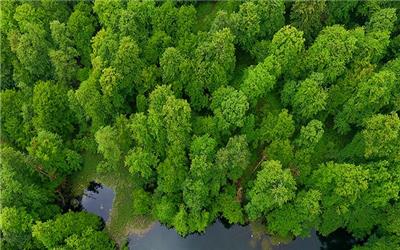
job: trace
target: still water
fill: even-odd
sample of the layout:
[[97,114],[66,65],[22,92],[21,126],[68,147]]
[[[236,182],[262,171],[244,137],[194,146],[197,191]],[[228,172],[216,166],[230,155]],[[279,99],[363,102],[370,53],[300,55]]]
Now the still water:
[[[196,234],[190,235],[184,238],[179,236],[174,229],[170,229],[158,223],[154,224],[150,231],[143,235],[131,235],[129,238],[129,248],[136,250],[334,250],[345,250],[350,249],[356,242],[347,234],[343,231],[337,232],[328,237],[324,237],[318,236],[314,230],[308,238],[298,238],[286,244],[272,244],[272,239],[265,235],[256,232],[260,232],[253,225],[242,226],[238,225],[225,225],[219,220],[209,226],[204,234]],[[81,203],[84,210],[98,215],[106,221],[112,208],[114,194],[113,190],[103,185],[92,182],[88,188],[84,193]]]
[[91,182],[88,188],[84,192],[82,197],[81,204],[84,210],[97,215],[101,217],[105,221],[107,221],[111,210],[114,197],[114,193],[112,189],[100,184],[93,182]]
[[253,234],[250,226],[244,226],[234,225],[228,228],[226,228],[220,221],[216,221],[213,225],[209,226],[204,234],[200,235],[198,234],[190,235],[185,238],[180,237],[173,229],[169,229],[164,226],[157,224],[146,234],[142,237],[138,236],[130,236],[129,241],[129,248],[137,250],[203,250],[259,250],[263,249],[284,250],[299,250],[303,249],[312,250],[320,250],[320,243],[315,233],[310,238],[302,239],[298,239],[288,244],[284,244],[273,246],[267,237],[257,237]]

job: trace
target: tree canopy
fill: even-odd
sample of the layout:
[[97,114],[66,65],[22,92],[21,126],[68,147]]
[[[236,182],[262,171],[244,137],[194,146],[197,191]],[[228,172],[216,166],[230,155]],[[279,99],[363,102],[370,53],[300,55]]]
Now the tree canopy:
[[156,220],[184,235],[205,231],[210,224],[221,218],[232,224],[260,222],[268,234],[288,238],[306,236],[314,229],[324,237],[344,230],[358,240],[352,249],[398,249],[400,245],[400,196],[400,30],[399,5],[394,1],[285,1],[281,0],[235,1],[112,1],[100,0],[88,1],[1,1],[0,16],[0,69],[0,176],[0,223],[1,249],[116,249],[124,247],[99,217],[68,206],[73,200],[74,180],[79,177],[83,180],[104,176],[115,179],[116,191],[130,198],[124,214]]

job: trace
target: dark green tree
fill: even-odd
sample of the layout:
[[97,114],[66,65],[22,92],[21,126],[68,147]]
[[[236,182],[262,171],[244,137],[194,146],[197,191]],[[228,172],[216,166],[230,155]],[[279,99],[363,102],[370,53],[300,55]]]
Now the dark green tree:
[[110,240],[105,232],[101,231],[101,221],[99,217],[85,212],[68,212],[55,218],[55,219],[44,222],[37,222],[32,228],[32,235],[37,240],[47,249],[59,248],[63,247],[67,248],[85,249],[85,245],[92,248],[111,249],[115,249],[114,245]]
[[34,110],[33,122],[34,126],[37,131],[44,130],[62,135],[65,138],[73,132],[73,125],[75,118],[73,113],[70,109],[67,93],[67,89],[61,85],[49,81],[45,82],[39,82],[35,87],[33,93],[33,112]]
[[304,32],[304,36],[308,42],[306,43],[311,43],[323,27],[324,20],[326,13],[326,5],[325,1],[315,1],[317,0],[309,1],[302,1],[296,0],[292,6],[290,14],[290,18],[293,25],[300,30]]
[[222,132],[223,131],[228,131],[237,127],[243,127],[244,123],[244,119],[249,106],[246,95],[241,91],[236,90],[232,87],[221,87],[214,92],[211,104],[211,108],[213,111],[217,124],[218,129]]
[[282,207],[289,201],[295,197],[296,185],[295,180],[288,169],[282,169],[280,162],[271,160],[261,164],[262,169],[258,172],[253,187],[248,191],[249,202],[246,206],[246,211],[250,219],[253,220],[264,217],[273,209]]

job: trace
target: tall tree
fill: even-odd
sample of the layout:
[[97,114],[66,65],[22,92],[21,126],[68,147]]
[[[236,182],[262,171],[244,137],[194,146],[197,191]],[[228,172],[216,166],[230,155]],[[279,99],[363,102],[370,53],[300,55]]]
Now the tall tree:
[[60,174],[67,174],[71,173],[80,169],[82,161],[81,156],[76,152],[65,147],[61,138],[59,135],[46,131],[40,131],[37,136],[32,139],[31,144],[27,149],[30,155],[33,156],[38,163],[37,169],[52,179],[56,178]]
[[391,70],[382,70],[373,74],[370,78],[359,83],[355,92],[346,102],[343,106],[343,109],[339,112],[335,118],[335,125],[341,133],[347,133],[350,129],[350,125],[354,124],[360,126],[365,119],[380,111],[384,107],[390,103],[391,96],[395,88],[396,76]]
[[221,87],[214,92],[211,104],[211,108],[214,113],[218,128],[221,132],[228,131],[237,127],[243,127],[244,123],[244,118],[249,106],[247,98],[242,91],[235,90],[233,87]]
[[276,63],[276,58],[272,56],[268,56],[264,61],[258,64],[253,68],[249,69],[246,77],[241,86],[241,89],[246,96],[248,97],[249,101],[253,107],[256,106],[257,102],[268,94],[274,87],[280,75],[281,69],[279,63]]
[[2,240],[5,247],[9,249],[28,249],[32,248],[34,244],[31,239],[31,228],[34,220],[30,214],[25,211],[25,209],[12,207],[3,207],[0,213],[0,229],[2,233]]
[[221,166],[221,167],[226,174],[227,178],[233,181],[237,181],[242,175],[244,171],[249,165],[250,152],[248,146],[246,136],[240,135],[232,137],[228,140],[226,147],[222,148],[217,152],[216,159],[216,164]]
[[267,215],[267,227],[269,231],[276,233],[281,236],[287,236],[285,237],[296,236],[308,236],[311,229],[317,224],[318,218],[321,212],[320,206],[319,202],[321,198],[321,193],[316,190],[311,190],[307,191],[302,191],[298,193],[295,199],[281,208],[277,208]]
[[321,111],[325,110],[328,96],[327,92],[323,89],[324,81],[324,75],[320,73],[314,73],[308,78],[303,81],[299,84],[298,88],[293,97],[292,103],[294,111],[300,118],[305,120],[313,118]]
[[328,162],[328,163],[320,165],[318,170],[314,171],[312,177],[309,182],[313,188],[320,191],[322,195],[321,200],[322,209],[321,220],[318,230],[324,235],[331,233],[337,229],[346,225],[346,221],[348,214],[350,208],[368,187],[368,181],[369,175],[367,170],[359,166],[347,163],[340,163]]
[[2,179],[0,186],[2,191],[0,197],[0,201],[2,205],[3,209],[7,207],[14,207],[23,209],[35,219],[40,218],[45,220],[50,218],[59,212],[59,208],[53,204],[55,197],[53,190],[53,187],[48,186],[46,181],[41,177],[37,168],[31,158],[10,147],[3,146],[0,148],[2,157],[0,172]]
[[365,158],[384,158],[396,160],[400,160],[399,156],[400,152],[400,119],[396,113],[393,113],[389,115],[378,114],[373,116],[365,121],[365,128],[362,132],[362,136],[365,144]]
[[85,249],[84,245],[92,248],[111,249],[115,249],[113,244],[108,237],[105,232],[100,231],[101,227],[101,221],[99,217],[85,212],[68,212],[68,213],[58,216],[55,219],[44,222],[38,222],[32,227],[32,236],[39,241],[45,248],[49,249],[65,247],[66,248],[71,248],[78,247],[75,249]]
[[293,25],[300,30],[304,32],[304,35],[306,39],[307,43],[311,43],[316,36],[322,28],[324,20],[326,13],[326,5],[325,1],[319,1],[315,0],[311,1],[301,1],[297,0],[292,6],[290,14],[290,18]]
[[[343,27],[339,25],[332,26],[329,26],[323,29],[318,36],[307,52],[306,62],[306,70],[313,72],[323,73],[326,81],[326,83],[332,83],[345,72],[347,64],[351,61],[356,50],[357,37],[350,31],[348,31]],[[323,3],[322,1],[318,1],[319,3]]]
[[275,60],[280,64],[282,72],[282,76],[285,78],[292,78],[297,77],[300,72],[301,68],[298,66],[304,55],[305,50],[304,43],[303,32],[298,30],[294,27],[290,26],[286,26],[282,28],[274,35],[269,48],[270,53],[274,55]]
[[37,131],[45,130],[59,134],[65,138],[73,132],[73,124],[75,119],[74,115],[70,109],[67,94],[67,90],[64,86],[47,81],[48,82],[40,82],[34,87],[33,96],[33,111],[34,109],[33,123]]
[[230,18],[231,20],[233,30],[236,38],[239,44],[244,48],[248,50],[253,46],[259,36],[261,31],[260,28],[260,17],[257,9],[257,5],[253,2],[246,2],[241,4],[238,12],[232,14]]
[[88,2],[82,1],[74,6],[74,10],[69,17],[67,22],[67,26],[75,46],[76,50],[78,51],[80,63],[86,67],[90,67],[90,57],[91,49],[90,42],[93,35],[96,30],[97,22],[96,18],[92,14],[92,5]]
[[271,1],[267,0],[254,1],[257,6],[257,11],[260,18],[260,27],[261,37],[266,37],[264,38],[270,39],[278,30],[284,26],[285,22],[285,2],[282,0],[275,0]]
[[208,105],[208,97],[205,91],[212,92],[219,88],[219,87],[228,83],[235,66],[235,48],[233,43],[234,37],[229,29],[223,29],[212,34],[199,43],[199,45],[194,52],[194,77],[185,89],[191,100],[191,106],[196,110],[200,110]]
[[264,217],[274,208],[280,208],[295,197],[296,185],[295,181],[289,169],[282,169],[280,162],[271,160],[261,164],[262,170],[258,171],[253,187],[248,191],[249,202],[246,206],[246,211],[250,219],[253,220]]

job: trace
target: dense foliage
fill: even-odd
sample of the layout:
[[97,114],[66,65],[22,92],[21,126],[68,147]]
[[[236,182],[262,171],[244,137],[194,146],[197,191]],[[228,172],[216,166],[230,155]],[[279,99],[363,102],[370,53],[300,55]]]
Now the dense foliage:
[[[129,1],[123,0],[69,1],[41,0],[37,1],[1,1],[0,23],[1,35],[1,176],[0,215],[1,247],[5,249],[112,249],[119,247],[111,241],[98,217],[86,213],[62,210],[65,183],[71,175],[82,170],[85,152],[99,153],[103,160],[96,166],[99,173],[110,173],[126,167],[134,180],[133,201],[134,214],[148,216],[174,228],[181,235],[204,231],[210,223],[223,216],[229,223],[263,222],[269,233],[285,237],[307,236],[313,228],[325,236],[341,228],[366,242],[353,249],[400,249],[400,7],[398,2],[382,1],[229,1],[208,3],[192,1]],[[199,11],[207,5],[212,7],[209,12]]]

